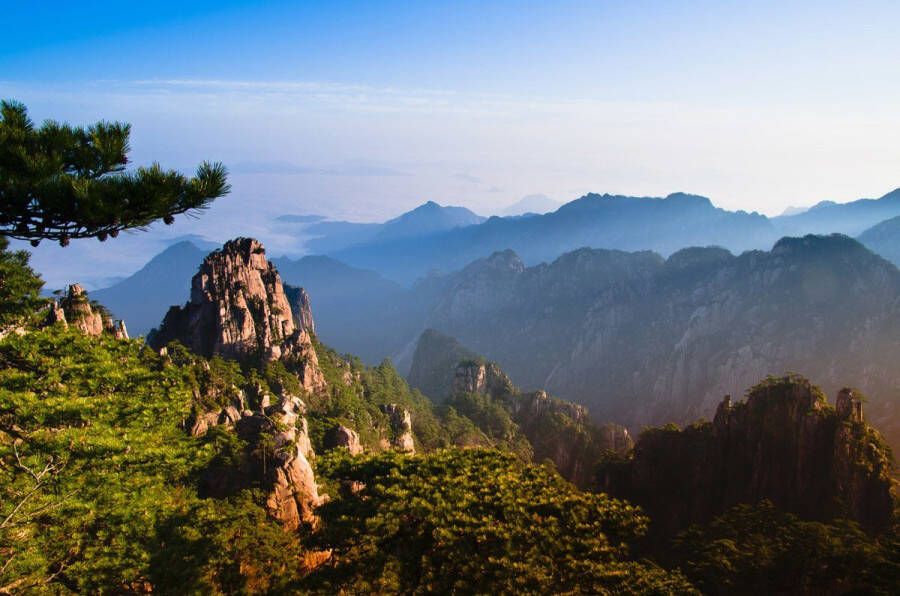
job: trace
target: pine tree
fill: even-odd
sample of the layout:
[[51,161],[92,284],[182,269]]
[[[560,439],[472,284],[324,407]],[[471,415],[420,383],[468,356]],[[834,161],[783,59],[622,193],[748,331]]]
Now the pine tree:
[[87,127],[79,127],[48,120],[37,128],[30,119],[24,105],[14,101],[1,101],[0,106],[0,235],[31,241],[34,247],[43,239],[56,240],[64,247],[74,238],[95,237],[103,241],[126,229],[140,229],[161,218],[167,225],[173,223],[174,216],[206,208],[214,200],[228,193],[227,172],[222,164],[204,162],[198,167],[195,177],[189,178],[175,171],[165,171],[157,164],[127,172],[130,124],[102,121]]

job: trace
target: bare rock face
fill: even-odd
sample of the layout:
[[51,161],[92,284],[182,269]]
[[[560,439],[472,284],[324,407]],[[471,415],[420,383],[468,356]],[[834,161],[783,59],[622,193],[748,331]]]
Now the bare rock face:
[[208,412],[197,416],[191,426],[191,435],[203,435],[211,426],[224,425],[232,428],[248,444],[240,465],[215,468],[207,471],[203,482],[206,492],[213,496],[224,496],[242,488],[250,486],[258,479],[262,478],[262,487],[266,494],[266,506],[269,514],[289,530],[296,530],[303,524],[314,526],[319,522],[314,511],[327,497],[320,495],[310,460],[315,457],[310,441],[304,403],[298,397],[282,395],[277,404],[261,406],[261,411],[241,410],[244,400],[242,395],[217,412]]
[[[159,330],[149,337],[150,344],[157,349],[174,340],[181,341],[193,351],[207,357],[218,355],[244,361],[269,362],[279,359],[299,374],[306,390],[319,391],[325,387],[325,380],[319,368],[309,329],[297,326],[279,274],[273,265],[266,260],[264,247],[256,239],[240,238],[228,242],[220,249],[207,256],[192,281],[190,301],[184,307],[171,307]],[[312,328],[307,296],[305,317]]]
[[315,334],[315,324],[312,314],[310,297],[304,288],[299,288],[285,284],[284,288],[294,316],[295,324],[299,329],[303,329],[307,331],[311,334]]
[[453,383],[453,393],[478,393],[496,397],[510,393],[513,389],[512,383],[508,376],[494,363],[473,360],[464,362],[458,364]]
[[[511,420],[530,445],[534,461],[550,460],[564,477],[579,486],[589,486],[593,481],[594,467],[606,451],[626,452],[633,446],[626,428],[611,424],[599,426],[592,423],[588,411],[584,406],[552,397],[546,391],[521,392],[497,364],[476,357],[464,360],[455,366],[452,395],[471,393],[487,396],[508,412]],[[430,371],[430,375],[420,374],[426,384],[437,386],[443,376],[442,371]],[[441,346],[450,346],[452,354],[469,353],[454,341],[449,342],[444,338],[438,338]],[[437,348],[438,360],[445,360]],[[438,334],[422,334],[427,339]],[[449,403],[453,404],[456,397],[451,397]],[[443,392],[437,387],[436,392]]]
[[112,322],[111,332],[116,339],[129,339],[129,336],[124,320],[118,320]]
[[67,328],[68,324],[66,318],[65,313],[59,301],[54,300],[50,305],[44,324],[45,326],[49,326],[58,324]]
[[626,428],[615,424],[596,425],[592,423],[587,409],[580,405],[555,398],[542,391],[519,394],[507,399],[514,419],[533,447],[535,461],[551,460],[562,476],[581,487],[589,486],[594,480],[594,467],[606,451],[625,453],[634,446]]
[[612,423],[606,423],[598,427],[602,445],[605,450],[623,454],[629,452],[634,446],[634,442],[628,430],[623,426]]
[[277,454],[276,463],[271,474],[271,488],[266,500],[266,505],[271,514],[290,530],[295,530],[303,523],[314,525],[318,522],[314,511],[324,500],[319,495],[312,467],[304,455],[298,451],[295,455]]
[[104,323],[102,315],[98,312],[94,312],[83,287],[78,284],[73,284],[68,287],[67,295],[60,300],[60,305],[65,315],[67,323],[88,335],[96,337],[101,335],[104,330]]
[[392,433],[391,446],[400,451],[411,453],[415,453],[415,445],[412,430],[412,419],[409,411],[397,404],[387,404],[380,407],[381,409],[389,417]]
[[118,339],[128,339],[128,334],[123,320],[113,320],[105,309],[92,305],[84,288],[78,284],[72,284],[68,288],[65,296],[51,304],[44,325],[60,324],[67,327],[72,326],[86,335],[97,337],[106,333]]
[[861,404],[848,389],[840,392],[837,409],[829,407],[823,393],[801,377],[772,378],[752,389],[745,403],[732,403],[729,396],[720,403],[713,422],[693,425],[682,430],[671,428],[652,429],[640,434],[630,461],[614,463],[601,472],[600,489],[644,507],[662,533],[673,533],[691,523],[705,523],[734,505],[768,499],[778,507],[807,519],[826,520],[841,517],[855,520],[873,534],[888,529],[892,511],[889,449],[879,433],[863,421]]
[[347,448],[352,456],[363,452],[363,449],[357,432],[342,425],[338,425],[330,430],[326,435],[324,439],[326,449]]

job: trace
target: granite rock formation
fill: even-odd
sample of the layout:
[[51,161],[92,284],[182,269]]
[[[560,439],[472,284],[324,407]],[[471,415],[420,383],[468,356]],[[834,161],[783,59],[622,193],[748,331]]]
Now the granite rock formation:
[[779,508],[807,519],[826,520],[841,517],[854,519],[872,534],[887,530],[893,511],[890,450],[878,432],[863,421],[861,401],[850,389],[841,390],[835,407],[829,405],[823,393],[802,376],[771,377],[749,391],[746,401],[735,403],[727,396],[719,405],[713,422],[699,423],[682,429],[672,426],[647,430],[640,435],[632,453],[625,460],[609,460],[601,468],[598,488],[644,507],[660,533],[670,535],[692,523],[704,523],[733,506],[768,499]]
[[120,320],[113,320],[107,311],[101,306],[90,301],[87,293],[80,284],[72,284],[68,288],[64,296],[50,304],[45,323],[49,325],[60,324],[67,327],[71,326],[85,334],[94,337],[98,337],[105,333],[119,339],[129,339],[128,333],[124,321]]
[[346,448],[352,456],[363,452],[363,447],[360,441],[359,434],[354,430],[342,425],[337,425],[328,431],[324,438],[325,449]]
[[455,369],[453,384],[451,394],[466,393],[478,393],[497,398],[512,394],[514,390],[512,382],[496,363],[479,360],[469,360],[458,363]]
[[557,396],[586,405],[597,420],[615,421],[633,429],[672,421],[683,424],[702,416],[711,418],[722,395],[739,393],[767,374],[795,371],[817,380],[832,395],[850,378],[869,396],[868,415],[896,446],[900,441],[900,375],[896,365],[900,352],[900,270],[848,237],[835,235],[782,239],[769,251],[750,251],[737,256],[715,247],[684,249],[665,259],[656,254],[584,249],[565,254],[553,262],[523,269],[517,257],[508,251],[477,262],[458,273],[431,282],[442,290],[424,325],[455,338],[478,353],[498,363],[524,388],[543,388]]
[[410,453],[415,453],[415,444],[412,429],[412,418],[410,412],[398,404],[386,404],[381,406],[381,410],[388,416],[390,424],[391,434],[390,445],[399,451]]
[[296,328],[305,330],[311,334],[315,335],[315,324],[312,313],[310,297],[304,288],[295,287],[288,284],[284,284],[284,290],[293,313]]
[[[521,436],[527,443],[530,457],[536,461],[550,460],[565,478],[580,486],[592,484],[595,465],[607,451],[626,452],[633,446],[628,430],[616,424],[599,425],[592,423],[586,407],[552,397],[544,391],[521,392],[497,364],[480,358],[451,338],[429,329],[419,338],[413,368],[410,372],[411,384],[432,392],[431,397],[457,409],[460,414],[473,416],[473,421],[491,439],[504,441],[514,446]],[[470,394],[488,399],[487,403],[466,399]],[[461,361],[453,362],[453,357],[466,356]]]
[[159,329],[147,339],[157,349],[174,340],[180,341],[193,351],[206,357],[215,355],[258,363],[281,361],[290,369],[298,373],[305,389],[319,392],[325,385],[311,337],[312,317],[307,296],[299,318],[302,325],[297,325],[280,277],[274,266],[266,260],[265,248],[255,239],[239,238],[228,242],[220,249],[209,254],[192,280],[190,301],[182,307],[171,307]]
[[[207,493],[213,496],[223,496],[244,488],[258,485],[264,491],[267,510],[271,516],[281,522],[286,529],[297,530],[302,524],[313,525],[317,523],[315,508],[324,503],[325,497],[320,495],[310,460],[315,457],[309,437],[304,404],[300,398],[286,394],[281,396],[276,404],[260,401],[258,409],[248,409],[247,400],[243,391],[233,386],[228,390],[232,401],[219,410],[196,414],[189,424],[191,435],[202,436],[212,427],[222,425],[231,428],[246,445],[236,465],[215,466],[204,474],[203,484]],[[210,396],[217,400],[222,396]]]

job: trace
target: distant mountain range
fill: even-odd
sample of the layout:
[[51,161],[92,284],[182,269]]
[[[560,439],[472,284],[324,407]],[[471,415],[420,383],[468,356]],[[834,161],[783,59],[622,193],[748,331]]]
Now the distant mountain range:
[[562,204],[542,194],[533,194],[524,197],[502,210],[500,215],[511,216],[517,216],[527,214],[543,214],[558,209]]
[[169,306],[182,304],[190,293],[191,279],[203,259],[216,245],[208,245],[200,249],[194,241],[183,240],[175,243],[154,257],[136,273],[107,288],[92,292],[91,297],[105,306],[118,318],[124,319],[132,336],[145,335],[154,327],[159,325]]
[[840,233],[852,236],[856,236],[880,222],[900,215],[900,189],[896,189],[877,199],[861,199],[845,203],[837,203],[830,201],[823,201],[799,213],[774,217],[772,221],[782,235]]
[[[429,203],[384,224],[352,224],[345,222],[323,222],[309,229],[322,236],[307,245],[313,251],[327,254],[350,265],[379,272],[385,277],[406,285],[433,272],[446,273],[457,270],[476,259],[501,250],[512,249],[529,265],[551,261],[566,252],[584,247],[626,250],[651,250],[666,256],[684,247],[716,245],[737,253],[752,249],[767,249],[783,236],[837,233],[855,236],[883,220],[900,215],[900,193],[900,188],[877,199],[862,199],[842,204],[825,201],[805,210],[789,210],[787,214],[772,218],[756,213],[734,212],[715,207],[708,198],[676,192],[663,198],[589,194],[568,203],[549,213],[529,213],[528,217],[492,217],[484,221],[470,212]],[[515,204],[510,212],[545,211],[556,206],[544,195],[532,195]]]
[[[357,223],[341,221],[325,221],[316,223],[306,228],[305,233],[314,236],[307,246],[311,253],[327,253],[366,243],[379,243],[413,239],[462,227],[479,224],[486,219],[463,207],[445,206],[429,201],[414,209],[384,223]],[[280,221],[290,221],[281,216]]]
[[750,251],[736,257],[722,248],[689,248],[664,259],[655,253],[583,249],[568,253],[551,263],[527,268],[512,250],[493,254],[442,280],[440,296],[423,324],[458,339],[468,347],[496,361],[525,388],[543,388],[559,396],[588,406],[597,419],[622,423],[632,427],[709,416],[723,395],[736,394],[768,374],[791,371],[817,378],[830,394],[851,381],[872,398],[870,413],[896,444],[900,439],[900,421],[894,412],[900,401],[900,374],[895,366],[900,354],[900,270],[844,235],[780,239],[771,251]]
[[732,212],[717,208],[706,198],[677,192],[662,199],[590,194],[564,205],[554,212],[530,217],[507,218],[493,217],[478,225],[459,227],[413,238],[405,237],[374,238],[360,244],[332,251],[331,256],[356,267],[377,271],[386,277],[407,285],[433,271],[448,272],[459,269],[473,260],[500,250],[511,249],[516,251],[527,264],[534,264],[551,260],[566,252],[585,246],[629,250],[653,250],[667,255],[688,245],[719,245],[738,251],[772,245],[779,233],[766,217],[757,213]]
[[858,236],[858,240],[871,250],[891,261],[900,268],[900,215],[879,223],[873,226]]
[[[302,285],[309,266],[314,285],[313,300],[323,293],[340,305],[348,303],[345,295],[366,295],[363,306],[352,311],[364,317],[399,308],[421,310],[397,301],[398,283],[408,286],[420,278],[428,286],[430,276],[441,277],[493,252],[513,249],[527,265],[552,261],[563,253],[582,247],[653,250],[665,256],[683,247],[695,245],[719,245],[736,252],[751,248],[767,248],[787,232],[807,233],[851,232],[873,220],[876,225],[858,237],[866,246],[900,264],[899,222],[879,224],[885,216],[900,217],[900,191],[894,191],[877,200],[863,199],[844,204],[823,202],[803,212],[769,219],[761,215],[717,209],[707,198],[677,193],[661,199],[587,194],[549,214],[486,219],[460,207],[446,207],[430,202],[382,224],[323,221],[320,215],[289,215],[278,218],[281,224],[304,224],[303,234],[316,236],[309,245],[315,252],[330,253],[329,260],[280,260],[290,283]],[[179,299],[201,254],[217,246],[197,237],[183,237],[196,251],[185,244],[162,252],[138,273],[94,293],[119,316],[126,319],[133,333],[145,333],[158,323],[168,307]],[[376,338],[350,340],[353,351],[368,360],[406,348],[409,357],[411,348],[399,329],[396,338],[389,342]],[[335,345],[344,345],[343,325],[330,325],[331,313],[327,306],[322,314],[326,322],[323,328],[339,334],[329,340]],[[541,194],[522,199],[522,205],[549,201]],[[334,276],[335,287],[323,282],[326,269]],[[335,322],[347,317],[346,310],[335,309]],[[332,293],[330,286],[343,289]]]

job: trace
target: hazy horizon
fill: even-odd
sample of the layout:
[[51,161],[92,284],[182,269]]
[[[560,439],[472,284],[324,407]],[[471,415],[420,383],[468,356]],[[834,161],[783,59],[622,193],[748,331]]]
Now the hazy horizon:
[[[888,2],[726,5],[713,2],[556,3],[546,6],[511,3],[343,4],[202,1],[137,7],[105,2],[75,6],[57,2],[7,7],[8,18],[36,26],[12,28],[0,43],[0,96],[25,102],[35,122],[50,118],[84,125],[102,119],[132,123],[132,162],[189,170],[205,159],[227,164],[233,191],[195,221],[180,217],[173,228],[154,228],[139,241],[118,240],[116,254],[103,250],[101,264],[113,277],[134,271],[142,253],[176,235],[195,234],[219,240],[239,234],[265,236],[277,255],[297,244],[269,222],[280,214],[314,214],[361,222],[384,221],[430,200],[491,216],[527,195],[544,194],[560,204],[590,192],[659,197],[678,191],[708,196],[719,207],[776,215],[791,207],[880,196],[898,187],[900,83],[890,74],[900,43],[892,29],[900,8]],[[50,268],[75,273],[78,261],[98,253],[80,241],[65,252],[42,248],[34,254],[37,268],[56,280]]]

